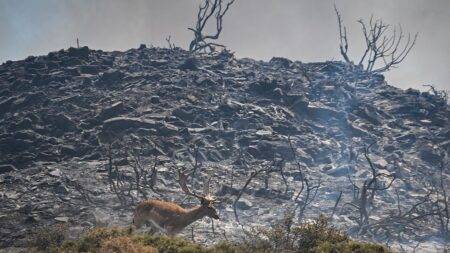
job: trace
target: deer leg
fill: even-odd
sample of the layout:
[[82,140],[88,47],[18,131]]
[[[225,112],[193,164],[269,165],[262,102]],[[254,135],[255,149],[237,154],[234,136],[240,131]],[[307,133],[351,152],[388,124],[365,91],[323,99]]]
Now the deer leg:
[[150,221],[150,227],[154,230],[152,231],[159,232],[162,234],[166,234],[167,233],[166,229],[155,222],[151,220]]

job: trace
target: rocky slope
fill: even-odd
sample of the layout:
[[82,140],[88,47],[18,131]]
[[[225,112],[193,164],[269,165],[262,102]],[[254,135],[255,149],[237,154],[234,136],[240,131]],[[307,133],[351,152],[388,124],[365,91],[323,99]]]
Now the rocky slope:
[[[91,226],[130,224],[133,204],[146,196],[193,204],[195,200],[185,199],[177,183],[177,168],[196,169],[196,176],[191,187],[200,188],[203,180],[209,176],[216,193],[223,201],[218,206],[222,221],[214,223],[214,234],[208,218],[196,223],[185,234],[201,241],[238,237],[242,230],[252,226],[269,224],[289,210],[299,211],[307,198],[306,190],[297,195],[306,178],[312,190],[304,217],[315,217],[320,213],[333,216],[333,222],[354,236],[390,244],[415,245],[419,241],[423,251],[443,249],[445,240],[435,217],[419,218],[397,230],[386,225],[374,225],[412,211],[412,217],[420,216],[433,208],[433,199],[426,193],[439,181],[448,190],[450,170],[444,161],[450,147],[449,108],[446,101],[430,93],[399,89],[386,84],[383,76],[368,73],[340,62],[309,63],[295,62],[282,58],[274,58],[267,62],[236,58],[227,52],[192,57],[181,49],[141,48],[122,52],[107,52],[85,48],[64,50],[15,62],[8,61],[0,66],[0,247],[20,247],[27,243],[27,234],[35,228],[56,223],[69,223],[72,236]],[[363,229],[358,224],[358,211],[353,208],[365,179],[371,178],[371,170],[363,151],[371,144],[368,155],[375,171],[383,174],[378,181],[378,186],[389,186],[391,179],[396,178],[387,190],[379,190],[368,208],[370,229]],[[235,217],[233,203],[251,173],[269,167],[276,169],[256,175],[235,204],[241,227]],[[132,182],[136,180],[136,171],[149,174],[139,182],[142,190],[138,192]],[[118,188],[123,190],[128,185],[129,194],[116,194]],[[415,211],[411,207],[425,200]]]

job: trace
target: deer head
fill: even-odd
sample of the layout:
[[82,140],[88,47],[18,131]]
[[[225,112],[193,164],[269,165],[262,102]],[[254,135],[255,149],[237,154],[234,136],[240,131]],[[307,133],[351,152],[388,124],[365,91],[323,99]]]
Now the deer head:
[[187,179],[188,177],[186,173],[180,170],[179,175],[179,183],[181,187],[181,188],[186,195],[195,197],[199,200],[201,204],[200,209],[202,213],[204,215],[214,219],[219,219],[219,217],[217,211],[214,207],[213,205],[216,201],[216,198],[212,196],[209,192],[209,187],[211,178],[210,178],[204,183],[203,188],[203,194],[201,195],[194,192],[190,190],[187,186]]

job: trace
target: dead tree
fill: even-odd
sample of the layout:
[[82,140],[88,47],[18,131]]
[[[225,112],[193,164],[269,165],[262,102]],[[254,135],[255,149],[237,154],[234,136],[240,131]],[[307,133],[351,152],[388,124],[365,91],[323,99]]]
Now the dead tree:
[[[273,166],[275,161],[274,161],[269,164],[264,166],[260,165],[259,169],[254,169],[250,174],[243,186],[238,193],[233,203],[233,209],[235,217],[235,219],[239,224],[240,222],[237,211],[237,203],[242,196],[245,191],[250,183],[251,183],[253,179],[262,173],[270,173],[276,170],[274,168]],[[241,164],[246,167],[246,170],[249,170],[249,166],[247,164],[245,160]]]
[[434,96],[439,100],[442,102],[440,103],[442,106],[446,106],[448,104],[449,98],[448,91],[446,90],[440,90],[436,89],[433,85],[422,85],[429,88],[428,92],[432,94]]
[[448,170],[448,163],[447,158],[445,155],[440,162],[439,173],[439,178],[433,188],[435,192],[436,196],[436,200],[434,204],[438,211],[437,216],[439,223],[440,230],[441,234],[445,239],[450,240],[450,232],[449,228],[450,222],[450,214],[449,205],[450,197],[447,192],[449,183],[446,174],[444,174],[445,170],[449,171]]
[[150,149],[146,146],[136,141],[125,138],[120,138],[111,143],[106,146],[105,150],[107,162],[106,167],[108,174],[108,183],[111,190],[116,196],[123,207],[128,207],[141,198],[146,199],[151,192],[157,195],[161,195],[155,188],[158,174],[157,167],[159,162],[157,156],[149,154]]
[[[212,42],[218,39],[222,31],[223,25],[223,18],[235,0],[231,0],[225,5],[223,0],[204,0],[200,6],[197,15],[197,19],[195,24],[195,28],[187,28],[192,31],[194,36],[193,40],[190,42],[189,49],[190,52],[195,52],[204,50],[215,51],[215,47],[225,48],[225,46],[214,42]],[[216,28],[215,33],[211,34],[205,34],[205,30],[207,26],[208,22],[211,18],[215,18],[216,24]]]
[[171,37],[170,35],[165,39],[168,44],[170,50],[172,50],[176,48],[176,47],[175,43],[171,42]]
[[383,232],[386,238],[393,238],[393,236],[400,238],[403,233],[407,233],[410,235],[414,235],[419,238],[414,232],[419,231],[426,225],[422,222],[427,222],[438,214],[439,210],[433,206],[432,194],[435,193],[430,189],[426,194],[418,199],[417,202],[405,209],[405,205],[400,203],[399,193],[396,190],[397,200],[397,208],[396,212],[390,213],[378,220],[365,225],[363,229],[370,234],[380,236]]
[[[369,165],[371,172],[371,177],[363,181],[362,185],[358,186],[348,175],[348,178],[353,187],[354,191],[354,201],[345,203],[342,207],[341,210],[345,207],[348,206],[354,207],[358,212],[358,217],[355,219],[358,224],[360,234],[364,234],[367,230],[369,223],[369,218],[370,214],[369,210],[370,206],[372,206],[374,198],[377,192],[383,191],[389,189],[392,185],[395,180],[395,175],[391,174],[379,173],[375,168],[369,156],[369,152],[370,148],[374,143],[364,148],[364,155]],[[381,178],[389,178],[390,182],[385,185],[380,184]]]
[[156,193],[155,187],[157,179],[157,172],[158,156],[154,156],[153,163],[150,171],[147,166],[151,162],[147,162],[142,153],[143,148],[139,149],[130,148],[128,155],[129,163],[134,173],[135,187],[136,191],[141,194],[144,199],[148,199],[148,191],[149,189]]
[[[291,135],[288,138],[289,145],[295,162],[300,175],[300,182],[301,180],[300,188],[297,194],[294,199],[297,204],[294,210],[295,213],[299,208],[298,220],[302,220],[304,216],[304,213],[306,209],[314,200],[317,194],[318,189],[320,188],[321,182],[320,180],[314,185],[308,177],[308,176],[303,173],[303,167],[300,163],[297,158],[296,152],[291,140]],[[299,199],[302,194],[306,189],[306,192],[303,197],[301,201]]]
[[[396,67],[407,57],[411,50],[415,45],[417,39],[418,33],[413,35],[404,33],[401,25],[396,26],[392,26],[379,19],[374,19],[372,15],[368,23],[362,19],[358,20],[358,22],[361,26],[365,43],[365,49],[360,59],[356,65],[362,67],[369,72],[382,73]],[[343,23],[341,15],[336,6],[334,6],[337,17],[338,26],[339,30],[340,52],[345,61],[353,65],[356,64],[348,57],[348,49],[349,47],[347,33],[347,29]]]

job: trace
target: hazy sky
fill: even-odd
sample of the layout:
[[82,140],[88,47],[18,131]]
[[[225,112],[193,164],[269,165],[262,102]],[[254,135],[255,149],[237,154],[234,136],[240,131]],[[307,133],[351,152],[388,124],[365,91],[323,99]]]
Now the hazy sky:
[[[332,5],[336,3],[348,28],[350,44],[350,56],[356,58],[363,48],[360,28],[356,21],[361,18],[368,18],[372,14],[392,24],[401,23],[405,31],[420,33],[417,44],[412,53],[400,67],[388,73],[387,77],[390,84],[404,88],[410,87],[421,88],[423,84],[432,84],[441,89],[450,89],[450,0],[238,0],[225,18],[223,34],[220,40],[239,56],[267,60],[274,56],[280,56],[305,62],[339,59],[336,17]],[[192,35],[187,29],[194,21],[198,6],[199,0],[0,0],[0,62],[21,59],[29,55],[39,55],[75,45],[77,36],[82,44],[96,49],[111,50],[121,50],[136,47],[141,43],[152,44],[156,46],[166,46],[165,38],[170,35],[177,46],[186,48]]]

